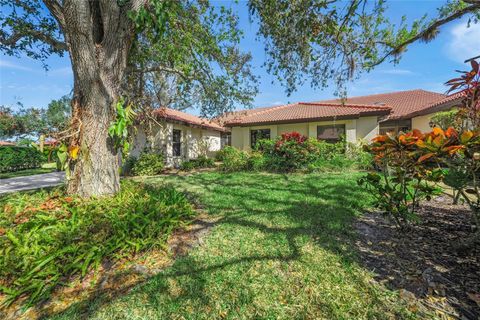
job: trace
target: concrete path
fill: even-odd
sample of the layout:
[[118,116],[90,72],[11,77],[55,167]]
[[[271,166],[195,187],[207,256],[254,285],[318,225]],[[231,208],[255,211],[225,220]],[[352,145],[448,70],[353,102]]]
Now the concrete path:
[[0,194],[13,192],[25,190],[37,189],[47,187],[55,186],[64,183],[65,173],[63,172],[51,172],[53,173],[39,174],[35,175],[18,177],[6,179],[0,179]]

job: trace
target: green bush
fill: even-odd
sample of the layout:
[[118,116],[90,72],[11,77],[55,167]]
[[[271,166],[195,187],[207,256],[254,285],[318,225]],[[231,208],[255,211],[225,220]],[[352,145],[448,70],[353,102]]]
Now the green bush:
[[239,150],[235,148],[230,146],[226,146],[222,151],[222,156],[223,162],[219,169],[229,172],[238,171],[242,171],[247,169],[247,163],[249,156],[247,152]]
[[133,164],[132,171],[134,175],[144,176],[160,174],[163,169],[165,164],[163,155],[157,153],[153,153],[143,152]]
[[45,163],[45,158],[42,153],[34,148],[28,147],[6,146],[0,146],[0,172],[12,172],[25,169],[30,169],[39,168],[44,161]]
[[201,156],[196,159],[192,159],[187,161],[182,162],[181,167],[180,165],[180,170],[186,171],[190,171],[197,168],[210,168],[215,166],[215,163],[213,159],[205,157],[206,156]]
[[260,171],[265,169],[266,164],[265,157],[262,152],[254,151],[249,154],[246,165],[246,169],[249,171]]
[[280,172],[288,172],[307,169],[309,165],[320,160],[330,160],[333,156],[344,152],[345,148],[343,143],[333,144],[328,143],[312,138],[308,138],[296,132],[292,132],[283,134],[275,140],[261,140],[257,145],[257,149],[263,153],[265,157],[265,165],[268,170]]
[[113,197],[87,200],[68,196],[59,188],[49,192],[43,191],[29,194],[21,193],[12,194],[0,199],[0,241],[0,291],[8,296],[7,304],[24,295],[28,306],[48,297],[57,284],[62,283],[71,276],[84,276],[89,270],[94,269],[105,259],[113,260],[128,257],[135,253],[151,248],[163,246],[172,230],[185,224],[195,214],[185,195],[169,187],[156,188],[129,181],[123,181],[121,191]]

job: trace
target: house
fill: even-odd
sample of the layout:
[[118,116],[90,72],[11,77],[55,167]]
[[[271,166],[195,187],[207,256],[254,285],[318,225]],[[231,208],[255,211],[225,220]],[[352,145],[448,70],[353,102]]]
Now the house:
[[431,128],[431,116],[437,112],[450,109],[458,105],[462,98],[460,94],[448,96],[443,94],[418,89],[388,93],[354,97],[350,97],[345,100],[336,99],[313,102],[301,102],[271,107],[232,112],[219,117],[218,121],[225,127],[231,129],[231,145],[237,148],[245,150],[251,149],[259,138],[272,138],[286,132],[296,131],[304,135],[334,142],[345,136],[347,142],[355,143],[361,140],[368,141],[379,133],[394,132],[416,129],[428,132]]
[[260,138],[273,138],[283,133],[295,131],[307,136],[334,142],[345,136],[347,142],[370,141],[375,135],[416,129],[423,131],[431,130],[431,116],[437,112],[447,110],[459,105],[463,97],[462,94],[447,95],[418,89],[373,95],[350,97],[345,100],[336,99],[313,102],[301,102],[283,105],[230,112],[212,120],[202,118],[173,109],[163,108],[153,111],[151,121],[144,121],[136,127],[131,155],[137,156],[146,148],[157,150],[164,154],[167,166],[177,166],[183,161],[203,155],[211,157],[226,144],[244,150],[250,150]]
[[176,110],[167,108],[162,108],[157,110],[153,111],[151,121],[145,121],[141,124],[135,127],[134,139],[130,155],[136,157],[146,148],[159,151],[165,155],[166,166],[173,166],[177,167],[182,161],[196,158],[202,155],[212,157],[227,141],[224,135],[228,130],[215,122]]

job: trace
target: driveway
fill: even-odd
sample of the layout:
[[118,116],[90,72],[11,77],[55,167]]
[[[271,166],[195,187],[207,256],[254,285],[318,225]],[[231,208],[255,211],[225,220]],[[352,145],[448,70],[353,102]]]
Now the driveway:
[[47,187],[55,186],[64,183],[65,173],[63,172],[53,172],[51,173],[41,174],[35,175],[18,177],[0,180],[0,194],[13,192],[25,190],[37,189]]

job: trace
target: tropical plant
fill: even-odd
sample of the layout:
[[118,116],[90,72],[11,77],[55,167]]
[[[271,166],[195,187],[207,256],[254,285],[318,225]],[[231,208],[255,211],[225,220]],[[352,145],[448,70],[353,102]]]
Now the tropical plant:
[[173,230],[185,224],[194,214],[192,207],[184,195],[169,187],[156,188],[124,180],[122,191],[112,198],[89,199],[67,196],[63,190],[43,191],[28,194],[18,193],[0,198],[0,276],[0,291],[8,297],[4,302],[8,304],[23,296],[27,307],[47,298],[56,286],[73,276],[83,277],[90,271],[95,269],[106,259],[113,261],[131,256],[143,250],[162,247]]
[[111,123],[108,130],[109,135],[113,140],[114,147],[118,150],[121,150],[124,157],[122,158],[126,158],[130,148],[129,135],[129,129],[133,124],[135,119],[136,113],[133,109],[132,104],[126,104],[124,100],[120,98],[120,101],[116,105],[116,120]]
[[[438,181],[443,171],[434,165],[434,153],[424,153],[418,147],[424,137],[420,131],[414,129],[411,133],[392,135],[380,135],[374,138],[373,143],[366,149],[373,155],[380,172],[371,172],[358,180],[358,184],[364,187],[372,193],[375,199],[374,205],[381,210],[384,214],[394,220],[398,227],[403,228],[407,227],[410,222],[417,220],[416,211],[421,200],[430,200],[432,195],[436,193],[438,189],[427,181]],[[427,141],[431,141],[432,137],[428,136]]]

